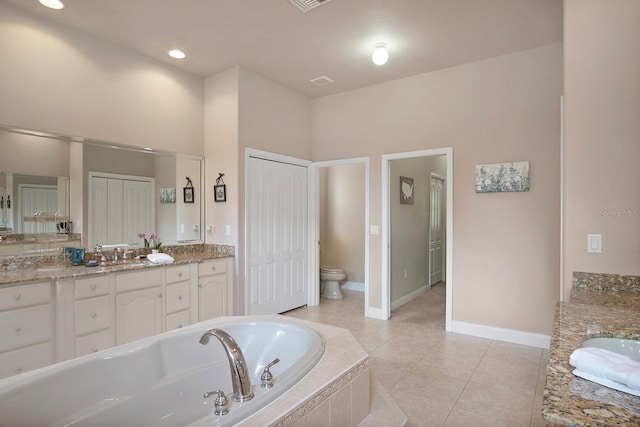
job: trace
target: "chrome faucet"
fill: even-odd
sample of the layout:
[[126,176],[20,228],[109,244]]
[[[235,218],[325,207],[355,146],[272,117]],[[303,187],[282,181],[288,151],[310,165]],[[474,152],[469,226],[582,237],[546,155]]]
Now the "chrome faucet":
[[211,336],[215,336],[223,346],[226,352],[228,358],[230,369],[233,389],[232,400],[238,402],[242,402],[250,400],[255,396],[251,389],[251,385],[248,371],[247,371],[245,359],[237,343],[229,334],[222,330],[218,329],[210,329],[205,332],[199,340],[200,344],[205,345],[208,343]]
[[123,251],[122,247],[121,247],[117,246],[119,247],[114,248],[112,259],[116,263],[123,252]]

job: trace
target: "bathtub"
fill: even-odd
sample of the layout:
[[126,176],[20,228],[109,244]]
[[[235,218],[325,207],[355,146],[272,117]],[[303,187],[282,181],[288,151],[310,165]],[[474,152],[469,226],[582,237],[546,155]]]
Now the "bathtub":
[[[231,318],[215,319],[186,327],[8,378],[0,380],[0,424],[8,426],[108,426],[126,425],[149,426],[226,426],[235,424],[250,416],[284,393],[306,375],[322,357],[326,347],[323,338],[313,329],[286,319],[253,320],[245,317],[242,321]],[[240,404],[229,399],[227,416],[213,415],[214,398],[203,399],[204,392],[220,389],[230,395],[232,385],[228,359],[220,342],[213,337],[206,346],[198,343],[206,329],[219,328],[230,334],[239,344],[249,368],[254,399]],[[281,360],[270,369],[274,379],[272,388],[264,389],[260,387],[260,379],[264,366],[277,358]]]

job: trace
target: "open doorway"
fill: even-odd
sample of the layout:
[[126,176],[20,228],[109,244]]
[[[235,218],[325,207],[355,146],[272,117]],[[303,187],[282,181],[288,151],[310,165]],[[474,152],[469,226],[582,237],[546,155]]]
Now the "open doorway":
[[445,301],[445,329],[451,331],[451,316],[453,279],[452,275],[453,179],[452,148],[439,149],[384,155],[382,160],[382,191],[383,195],[382,244],[383,253],[382,262],[382,308],[389,318],[392,310],[412,300],[430,289],[435,283],[444,282],[446,295]]
[[318,273],[318,285],[316,289],[317,301],[320,305],[324,301],[341,297],[348,298],[347,293],[325,288],[328,284],[319,279],[323,271],[334,270],[344,271],[345,277],[339,281],[339,290],[364,293],[365,306],[362,311],[365,315],[368,299],[369,256],[368,219],[368,175],[369,167],[368,158],[358,158],[314,163],[316,195],[316,229],[317,243],[316,266]]

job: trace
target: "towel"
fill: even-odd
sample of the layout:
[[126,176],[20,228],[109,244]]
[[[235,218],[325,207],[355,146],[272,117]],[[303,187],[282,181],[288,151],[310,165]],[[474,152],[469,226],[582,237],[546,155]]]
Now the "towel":
[[153,253],[147,255],[147,260],[152,263],[155,264],[170,264],[174,262],[174,258],[164,253]]
[[635,361],[626,356],[607,350],[601,348],[591,347],[583,347],[575,350],[570,357],[569,363],[580,371],[587,374],[615,382],[634,390],[640,390],[640,362]]

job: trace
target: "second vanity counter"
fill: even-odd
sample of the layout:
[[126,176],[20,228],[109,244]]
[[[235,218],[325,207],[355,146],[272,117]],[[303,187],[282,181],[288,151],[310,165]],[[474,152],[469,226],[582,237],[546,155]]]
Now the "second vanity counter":
[[[640,397],[611,389],[573,375],[573,368],[569,363],[569,357],[574,350],[580,347],[585,339],[597,337],[612,337],[637,339],[640,332],[640,287],[626,286],[636,280],[614,275],[597,275],[596,284],[587,285],[579,272],[572,291],[571,303],[558,303],[554,323],[543,403],[543,416],[546,421],[557,425],[574,426],[640,426]],[[608,286],[605,282],[618,283],[618,286]]]

